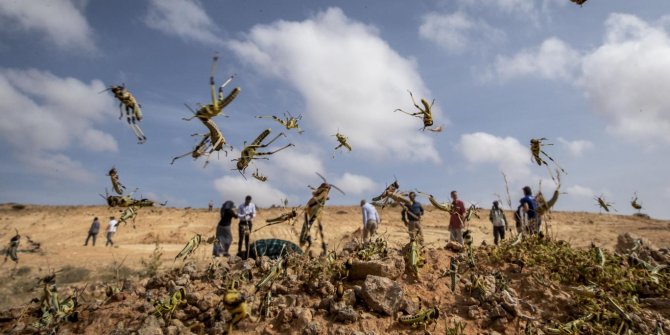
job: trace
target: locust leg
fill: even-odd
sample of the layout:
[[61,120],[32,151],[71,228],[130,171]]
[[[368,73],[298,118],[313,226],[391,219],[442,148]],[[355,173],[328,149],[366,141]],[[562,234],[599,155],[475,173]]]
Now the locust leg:
[[[294,146],[294,144],[289,144],[285,146],[276,150],[269,152],[257,152],[256,155],[258,156],[271,155],[275,153],[290,147]],[[254,157],[254,158],[251,159],[259,159]]]

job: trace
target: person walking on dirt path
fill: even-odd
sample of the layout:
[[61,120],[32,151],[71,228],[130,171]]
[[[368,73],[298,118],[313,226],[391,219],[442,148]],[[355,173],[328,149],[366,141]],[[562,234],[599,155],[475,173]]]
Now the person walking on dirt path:
[[238,231],[239,240],[238,245],[238,255],[242,255],[242,245],[244,242],[245,249],[245,253],[248,253],[249,241],[249,236],[252,230],[253,219],[256,215],[256,208],[255,204],[251,202],[252,198],[250,195],[246,195],[245,202],[238,207],[238,216],[240,220],[239,222]]
[[231,223],[233,218],[239,218],[235,210],[235,206],[233,201],[225,201],[222,206],[220,212],[221,217],[216,229],[216,242],[213,249],[213,256],[218,257],[220,256],[229,257],[229,249],[232,243],[233,238],[231,230]]
[[402,215],[402,220],[405,224],[407,226],[410,237],[410,240],[416,239],[421,244],[423,244],[423,238],[422,227],[420,223],[422,217],[424,213],[424,210],[422,206],[416,199],[416,192],[410,192],[409,197],[411,205],[407,206],[403,206]]
[[493,225],[494,243],[496,245],[498,245],[500,240],[503,240],[505,237],[505,232],[507,224],[507,220],[503,210],[499,206],[499,202],[497,201],[493,201],[493,205],[490,211],[489,215],[489,219]]
[[381,220],[378,213],[376,209],[372,204],[368,203],[367,204],[365,200],[361,200],[360,204],[362,213],[363,225],[363,243],[368,243],[368,237],[372,238],[376,233]]
[[448,228],[450,232],[450,240],[463,244],[463,230],[465,222],[464,217],[466,211],[464,203],[458,198],[457,191],[453,190],[450,194],[452,199],[452,208],[450,212],[450,220]]
[[111,217],[107,227],[107,234],[106,236],[107,240],[105,246],[111,245],[113,248],[114,243],[112,240],[112,238],[115,233],[117,229],[118,221],[113,216]]
[[88,244],[89,239],[92,238],[92,245],[95,246],[96,242],[97,234],[99,233],[100,227],[100,223],[98,217],[95,217],[89,229],[87,238],[86,238],[84,246],[87,246]]

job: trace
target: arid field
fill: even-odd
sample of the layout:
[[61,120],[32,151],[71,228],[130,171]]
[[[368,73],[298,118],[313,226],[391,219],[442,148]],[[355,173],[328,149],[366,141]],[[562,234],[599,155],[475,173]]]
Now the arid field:
[[[212,246],[204,241],[213,234],[220,215],[216,207],[212,213],[205,209],[183,209],[158,207],[141,209],[133,228],[131,224],[122,225],[114,237],[115,247],[105,247],[104,230],[111,215],[119,217],[119,209],[102,206],[53,206],[27,205],[19,210],[15,204],[5,204],[0,207],[0,240],[7,244],[17,229],[23,238],[19,251],[28,247],[25,237],[41,244],[38,253],[19,252],[19,262],[13,278],[8,277],[14,265],[10,260],[4,263],[0,290],[2,309],[27,305],[31,298],[40,297],[36,278],[55,270],[61,285],[92,283],[102,283],[116,276],[130,276],[143,271],[157,244],[162,248],[162,272],[168,272],[183,265],[181,260],[173,262],[175,256],[195,233],[202,234],[203,242],[192,257],[202,269],[211,261]],[[637,216],[578,212],[553,212],[547,219],[549,235],[556,239],[563,240],[578,248],[587,248],[593,243],[610,251],[614,249],[619,234],[629,232],[645,239],[656,247],[667,248],[670,244],[670,221],[641,218]],[[448,215],[427,205],[423,225],[427,254],[428,278],[433,278],[432,283],[415,283],[402,279],[407,294],[433,296],[444,294],[443,303],[462,304],[444,286],[436,287],[437,274],[447,268],[450,252],[443,250],[448,238],[447,225]],[[329,248],[340,250],[346,242],[360,235],[360,208],[356,206],[329,206],[324,211],[323,224]],[[379,232],[388,239],[389,247],[399,250],[407,244],[408,237],[397,208],[386,208],[381,212],[382,222]],[[345,329],[373,330],[377,332],[404,333],[412,328],[400,328],[390,319],[364,313],[358,323]],[[284,223],[264,228],[252,234],[252,239],[279,238],[296,242],[300,226],[299,222],[293,226]],[[479,214],[469,225],[474,234],[474,245],[493,244],[492,229],[488,219],[488,209],[482,209]],[[103,222],[96,246],[83,246],[91,221],[96,215]],[[265,219],[276,216],[287,210],[282,208],[260,209],[254,224],[255,229],[265,224]],[[267,324],[262,326],[246,321],[240,324],[241,333],[272,333]],[[95,325],[77,330],[92,334],[114,324],[107,324],[96,321]],[[483,326],[468,322],[469,327],[464,334],[479,334]],[[231,255],[237,248],[236,221],[233,225],[234,240]],[[507,329],[506,334],[514,334],[511,324],[503,324],[498,331]],[[438,331],[444,333],[444,322],[440,321]],[[299,333],[300,329],[292,328],[287,333]],[[317,241],[312,249],[318,252],[320,245]],[[541,301],[542,293],[532,293]],[[318,235],[315,228],[311,235]],[[506,212],[509,220],[512,213]],[[321,325],[328,329],[327,322]]]

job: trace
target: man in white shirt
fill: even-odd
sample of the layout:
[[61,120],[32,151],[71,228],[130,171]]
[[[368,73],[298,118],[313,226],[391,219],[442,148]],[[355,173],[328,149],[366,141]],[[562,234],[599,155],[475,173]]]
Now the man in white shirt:
[[245,249],[245,254],[248,253],[249,240],[249,236],[252,230],[252,221],[256,214],[256,208],[255,204],[251,202],[252,198],[251,196],[247,195],[244,203],[239,206],[237,213],[240,220],[239,222],[238,231],[239,240],[238,245],[238,255],[242,255],[242,243],[244,243]]
[[372,204],[368,203],[367,204],[365,200],[361,200],[361,205],[363,224],[363,242],[366,243],[368,242],[368,237],[372,238],[372,236],[376,234],[377,229],[380,222],[380,218],[378,213],[376,209]]
[[114,219],[116,218],[112,216],[110,219],[107,229],[107,240],[105,246],[109,245],[113,246],[114,242],[113,244],[112,238],[115,233],[117,229],[118,222]]

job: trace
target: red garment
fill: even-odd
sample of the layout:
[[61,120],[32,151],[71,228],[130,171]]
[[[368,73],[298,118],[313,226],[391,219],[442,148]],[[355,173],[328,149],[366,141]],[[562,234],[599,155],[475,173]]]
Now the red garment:
[[464,228],[464,224],[463,220],[466,210],[464,204],[461,200],[456,200],[452,202],[452,209],[450,218],[449,229],[460,229]]

